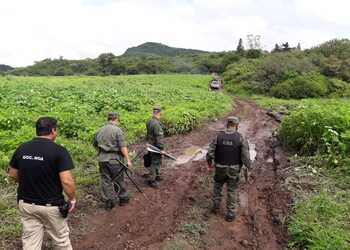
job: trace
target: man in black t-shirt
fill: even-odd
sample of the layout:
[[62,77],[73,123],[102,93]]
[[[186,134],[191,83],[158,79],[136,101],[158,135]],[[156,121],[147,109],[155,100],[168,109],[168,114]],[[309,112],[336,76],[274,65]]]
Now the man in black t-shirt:
[[57,122],[54,118],[48,117],[41,117],[36,123],[36,131],[37,137],[19,146],[14,153],[9,165],[9,176],[15,179],[18,183],[17,197],[23,228],[22,241],[23,245],[23,249],[40,249],[43,241],[44,229],[48,233],[52,240],[55,249],[72,249],[71,243],[69,237],[69,228],[66,220],[59,211],[59,207],[65,203],[63,192],[67,195],[70,207],[69,212],[74,210],[76,201],[74,180],[71,171],[74,167],[71,157],[65,148],[54,143],[57,136]]

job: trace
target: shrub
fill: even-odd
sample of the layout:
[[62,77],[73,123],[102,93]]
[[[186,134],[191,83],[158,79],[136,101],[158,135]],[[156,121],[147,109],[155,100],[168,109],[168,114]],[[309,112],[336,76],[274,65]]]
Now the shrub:
[[[285,145],[303,154],[310,155],[324,151],[324,140],[327,132],[331,129],[335,131],[340,135],[341,135],[350,129],[350,104],[346,101],[340,101],[328,100],[330,101],[317,102],[305,106],[301,106],[294,111],[282,121],[280,132],[281,139]],[[340,138],[341,142],[346,144],[348,146],[348,140]]]
[[308,58],[302,56],[296,53],[291,52],[289,53],[275,53],[268,56],[260,63],[256,69],[256,73],[254,74],[253,79],[260,84],[261,90],[265,93],[269,93],[272,87],[277,84],[284,81],[288,80],[300,75],[308,72],[315,71],[315,68]]
[[285,98],[290,99],[290,98],[299,99],[311,97],[319,97],[324,96],[327,92],[327,83],[325,77],[317,73],[307,73],[285,81],[274,86],[271,90],[271,95],[275,97],[281,98]]
[[349,194],[339,192],[335,195],[324,192],[297,203],[294,209],[294,213],[291,218],[289,224],[289,231],[292,239],[288,246],[298,249],[331,249],[344,250],[350,248],[350,242],[348,241],[350,237],[350,230],[347,224],[350,214]]

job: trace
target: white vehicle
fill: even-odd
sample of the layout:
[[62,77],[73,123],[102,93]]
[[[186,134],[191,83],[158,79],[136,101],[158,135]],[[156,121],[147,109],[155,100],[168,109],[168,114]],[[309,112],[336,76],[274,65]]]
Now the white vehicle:
[[221,80],[217,79],[214,79],[210,81],[209,84],[209,89],[212,90],[220,90],[222,86]]

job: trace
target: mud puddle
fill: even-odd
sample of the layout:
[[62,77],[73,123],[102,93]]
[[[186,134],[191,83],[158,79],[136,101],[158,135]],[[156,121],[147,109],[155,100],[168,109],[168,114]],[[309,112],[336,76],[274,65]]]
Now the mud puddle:
[[[202,161],[206,159],[206,155],[208,151],[209,147],[209,144],[203,147],[195,146],[194,145],[187,148],[182,155],[178,156],[176,161],[172,163],[171,167],[177,167],[188,163],[192,161],[195,162]],[[249,143],[249,148],[250,158],[252,162],[254,162],[256,158],[257,154],[256,147],[254,143]]]

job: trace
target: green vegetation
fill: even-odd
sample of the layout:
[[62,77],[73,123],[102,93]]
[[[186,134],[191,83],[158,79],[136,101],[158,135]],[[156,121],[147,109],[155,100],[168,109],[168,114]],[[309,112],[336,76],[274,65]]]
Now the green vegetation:
[[[297,155],[291,158],[293,169],[286,180],[286,184],[293,193],[296,201],[289,222],[289,230],[291,237],[289,245],[290,249],[350,249],[350,199],[349,195],[350,185],[350,104],[349,100],[350,86],[349,72],[350,40],[332,40],[310,50],[273,53],[257,60],[246,60],[243,64],[229,65],[225,74],[227,80],[231,80],[232,90],[247,94],[253,94],[258,93],[287,99],[280,99],[263,96],[252,96],[261,105],[284,115],[279,131],[280,138],[284,145]],[[323,99],[302,99],[306,97],[323,97]]]
[[344,192],[338,192],[334,194],[323,192],[321,193],[310,197],[302,202],[297,203],[294,209],[294,213],[290,220],[290,226],[289,228],[292,240],[288,246],[298,249],[331,249],[344,250],[349,249],[350,245],[349,241],[350,231],[349,225],[350,209],[350,197],[348,193]]
[[288,100],[264,97],[254,97],[260,105],[271,108],[277,112],[287,113],[281,124],[279,133],[282,141],[286,147],[297,153],[292,159],[294,173],[287,178],[286,182],[297,199],[289,223],[289,231],[291,235],[290,248],[295,249],[349,249],[350,227],[350,199],[349,195],[350,183],[350,139],[349,135],[350,123],[350,102],[346,99],[316,99]]
[[[0,77],[0,150],[0,186],[1,192],[0,217],[2,221],[0,231],[1,238],[18,234],[19,227],[13,185],[9,185],[6,179],[6,168],[13,150],[21,143],[34,137],[34,124],[38,117],[45,115],[55,116],[58,120],[60,136],[57,142],[67,147],[72,155],[76,165],[75,174],[77,183],[80,187],[96,183],[95,151],[91,145],[92,138],[97,129],[104,124],[106,113],[111,110],[119,111],[121,118],[121,125],[127,136],[128,143],[134,142],[144,136],[146,120],[150,117],[152,106],[161,105],[164,109],[164,122],[167,134],[184,133],[189,131],[200,124],[203,120],[213,118],[231,109],[231,98],[223,93],[208,92],[207,87],[210,76],[189,75],[140,75],[138,76],[101,77],[16,77],[10,76]],[[10,212],[13,216],[7,216]]]
[[223,72],[228,64],[237,60],[239,56],[234,52],[211,53],[203,51],[197,50],[174,48],[162,44],[154,43],[146,43],[136,47],[130,48],[122,56],[116,56],[111,53],[104,53],[100,55],[95,59],[69,60],[63,58],[53,59],[49,58],[36,62],[31,66],[11,70],[7,72],[8,74],[26,76],[60,76],[83,75],[89,75],[93,76],[102,75],[123,75],[148,74],[171,73],[185,73],[206,74],[210,72]]
[[279,50],[272,53],[267,53],[257,58],[251,59],[247,55],[232,63],[227,66],[224,73],[224,79],[230,90],[234,93],[239,92],[243,90],[281,98],[294,98],[298,99],[310,97],[319,97],[332,96],[349,97],[350,89],[350,40],[344,39],[330,41],[308,50],[302,51],[298,49]]
[[187,49],[178,48],[170,47],[166,45],[158,43],[151,42],[147,42],[136,47],[132,47],[127,49],[126,52],[122,55],[127,56],[147,56],[152,55],[163,56],[167,56],[171,57],[183,55],[191,55],[203,53],[207,53],[209,52],[199,50]]

